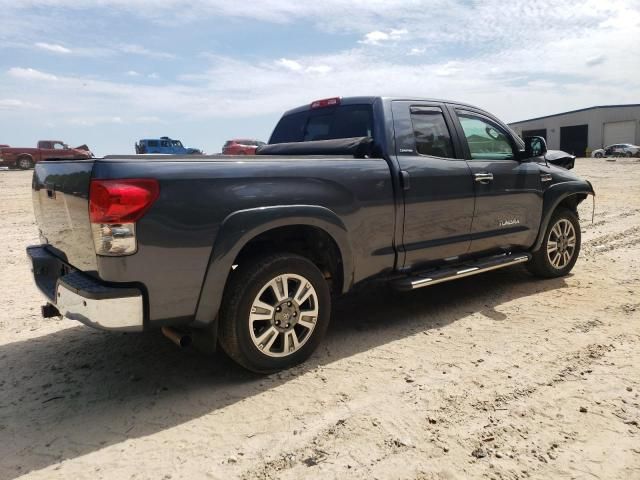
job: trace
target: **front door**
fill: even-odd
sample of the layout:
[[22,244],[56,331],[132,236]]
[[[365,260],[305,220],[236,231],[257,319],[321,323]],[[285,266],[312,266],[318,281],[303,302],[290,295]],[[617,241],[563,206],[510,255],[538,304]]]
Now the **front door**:
[[402,248],[405,253],[404,268],[414,268],[422,264],[445,259],[453,259],[466,253],[470,244],[470,232],[474,207],[474,186],[470,170],[463,157],[451,119],[443,104],[435,103],[393,101],[392,106],[396,143],[396,152],[403,182],[404,206],[404,226]]
[[542,184],[539,165],[534,159],[521,159],[517,142],[510,132],[496,121],[478,112],[456,109],[455,114],[458,121],[457,127],[463,137],[467,163],[473,176],[476,198],[469,253],[500,251],[530,248],[535,241],[540,223],[542,208]]

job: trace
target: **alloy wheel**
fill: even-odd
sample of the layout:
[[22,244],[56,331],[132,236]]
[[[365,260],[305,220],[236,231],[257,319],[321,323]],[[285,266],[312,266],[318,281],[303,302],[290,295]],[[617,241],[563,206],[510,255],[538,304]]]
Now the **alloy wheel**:
[[547,243],[547,254],[549,261],[554,268],[561,270],[568,266],[576,252],[576,233],[573,225],[569,220],[562,218],[557,221],[551,229]]
[[266,355],[272,357],[284,357],[297,351],[307,342],[316,326],[318,315],[318,296],[312,284],[303,276],[291,273],[285,273],[277,276],[269,281],[262,287],[252,303],[248,320],[251,338],[256,348]]

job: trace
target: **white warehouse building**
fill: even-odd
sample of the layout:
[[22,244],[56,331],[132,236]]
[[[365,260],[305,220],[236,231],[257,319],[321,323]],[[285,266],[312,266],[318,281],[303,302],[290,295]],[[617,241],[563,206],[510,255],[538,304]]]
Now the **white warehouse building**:
[[589,152],[609,145],[623,143],[640,144],[640,104],[630,104],[626,105],[613,105],[597,106],[510,123],[510,127],[521,137],[532,136],[541,136],[545,138],[549,149],[562,150],[578,156],[585,156]]

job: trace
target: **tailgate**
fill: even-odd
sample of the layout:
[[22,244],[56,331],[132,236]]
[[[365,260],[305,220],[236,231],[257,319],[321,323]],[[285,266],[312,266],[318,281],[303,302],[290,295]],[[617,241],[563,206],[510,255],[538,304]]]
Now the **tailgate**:
[[97,263],[90,225],[88,207],[89,187],[94,160],[47,161],[36,164],[33,179],[33,200],[35,217],[43,240],[50,246],[49,250],[80,270],[87,272],[95,272]]

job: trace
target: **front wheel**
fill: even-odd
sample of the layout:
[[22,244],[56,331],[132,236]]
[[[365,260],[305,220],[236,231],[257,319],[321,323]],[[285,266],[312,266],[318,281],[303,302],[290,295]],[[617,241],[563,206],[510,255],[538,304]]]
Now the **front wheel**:
[[551,278],[565,276],[572,270],[577,260],[581,245],[581,234],[578,216],[572,211],[562,208],[554,212],[545,232],[541,248],[533,254],[533,258],[527,265],[530,272],[540,277]]
[[247,369],[261,373],[267,373],[289,368],[306,360],[318,346],[326,331],[330,319],[331,299],[328,285],[321,271],[310,260],[297,255],[284,253],[270,256],[256,262],[246,261],[235,270],[226,289],[220,316],[220,343],[225,352],[234,360]]
[[602,158],[603,156],[604,155],[600,152],[597,152],[594,154],[595,158]]

